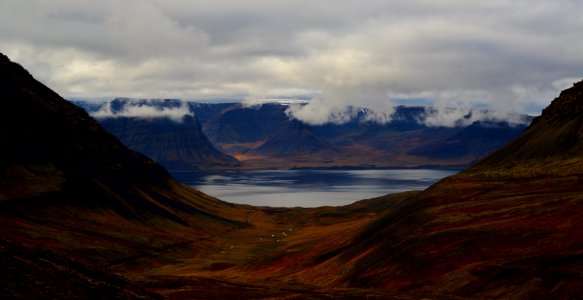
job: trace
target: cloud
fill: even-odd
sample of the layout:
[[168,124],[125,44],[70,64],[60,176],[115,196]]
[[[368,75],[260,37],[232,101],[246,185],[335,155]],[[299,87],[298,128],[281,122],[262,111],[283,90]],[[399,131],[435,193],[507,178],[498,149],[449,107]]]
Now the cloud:
[[351,110],[336,107],[328,105],[319,99],[315,99],[306,104],[297,104],[291,105],[285,110],[288,117],[297,119],[306,123],[313,125],[321,125],[327,123],[341,124],[349,121],[355,117]]
[[425,99],[437,107],[483,107],[506,111],[537,113],[557,95],[564,83],[581,79],[583,44],[583,2],[578,0],[562,1],[530,0],[480,2],[452,0],[440,1],[415,0],[375,1],[323,0],[319,1],[271,0],[201,0],[197,1],[161,0],[98,1],[80,0],[3,0],[0,4],[0,50],[25,66],[38,78],[66,97],[110,97],[203,99],[230,98],[312,98],[310,104],[294,108],[293,115],[319,122],[326,119],[341,120],[349,107],[370,107],[381,119],[390,117],[393,102],[409,99]]
[[474,109],[462,108],[440,107],[431,107],[425,109],[424,116],[417,121],[422,124],[432,127],[463,127],[468,126],[475,122],[482,121],[500,122],[501,121],[507,122],[512,125],[524,124],[528,123],[528,119],[522,114],[500,111]]
[[96,118],[117,118],[121,117],[132,118],[153,119],[158,118],[167,118],[175,122],[182,122],[185,116],[192,116],[194,115],[190,110],[186,102],[181,101],[178,106],[168,107],[170,106],[160,106],[156,105],[158,101],[156,100],[141,100],[137,101],[129,100],[124,102],[121,108],[113,109],[111,101],[104,103],[102,107],[91,115]]

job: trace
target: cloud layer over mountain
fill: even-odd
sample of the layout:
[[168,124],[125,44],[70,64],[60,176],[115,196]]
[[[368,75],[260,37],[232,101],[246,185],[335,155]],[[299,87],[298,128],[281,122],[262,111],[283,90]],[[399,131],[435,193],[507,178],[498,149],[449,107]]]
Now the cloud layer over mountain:
[[297,118],[318,122],[344,110],[347,105],[364,106],[377,110],[379,119],[391,114],[391,105],[417,99],[428,101],[439,107],[481,107],[499,110],[537,113],[561,90],[581,77],[583,45],[583,0],[548,1],[544,0],[494,1],[481,2],[453,0],[441,1],[312,0],[184,1],[175,0],[115,1],[64,0],[44,1],[3,0],[0,5],[0,49],[33,72],[39,79],[67,97],[114,97],[206,99],[228,98],[253,99],[284,97],[314,99],[294,113]]
[[171,107],[156,105],[156,100],[146,100],[132,101],[131,100],[123,104],[122,108],[118,110],[112,108],[112,102],[107,102],[98,110],[90,114],[96,118],[104,118],[131,117],[146,119],[163,118],[167,118],[175,122],[182,122],[184,117],[188,115],[192,116],[194,115],[190,110],[186,102],[180,102],[180,106],[171,106]]

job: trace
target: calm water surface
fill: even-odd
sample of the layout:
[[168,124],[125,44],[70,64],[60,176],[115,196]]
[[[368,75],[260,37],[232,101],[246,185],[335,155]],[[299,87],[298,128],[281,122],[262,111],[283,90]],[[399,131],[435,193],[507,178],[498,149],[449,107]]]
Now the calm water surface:
[[356,201],[404,191],[424,189],[442,178],[455,174],[457,170],[412,169],[404,170],[269,170],[247,171],[231,171],[200,173],[190,172],[178,172],[172,174],[176,179],[208,194],[228,202],[261,206],[286,207],[297,207],[339,206],[350,204]]

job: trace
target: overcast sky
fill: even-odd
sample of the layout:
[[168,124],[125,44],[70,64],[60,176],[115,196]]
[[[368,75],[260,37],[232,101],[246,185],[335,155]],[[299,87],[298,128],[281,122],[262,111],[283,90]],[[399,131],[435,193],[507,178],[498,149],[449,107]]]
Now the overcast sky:
[[348,104],[382,108],[397,104],[433,103],[437,105],[458,107],[475,106],[532,113],[547,105],[562,89],[583,78],[583,0],[516,0],[512,1],[420,0],[250,0],[141,0],[111,1],[65,0],[0,0],[0,51],[26,67],[37,78],[65,97],[124,97],[193,99],[314,98],[312,111],[332,111]]

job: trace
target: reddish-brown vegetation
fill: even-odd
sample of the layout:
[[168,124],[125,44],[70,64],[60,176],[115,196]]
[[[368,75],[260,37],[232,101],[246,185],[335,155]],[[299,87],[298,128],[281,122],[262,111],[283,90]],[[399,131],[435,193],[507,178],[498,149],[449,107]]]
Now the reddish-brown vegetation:
[[[579,297],[583,286],[583,159],[581,114],[570,113],[583,111],[583,82],[563,93],[521,137],[469,170],[440,182],[423,192],[410,192],[361,201],[345,207],[297,208],[256,207],[226,203],[177,183],[161,168],[146,158],[129,151],[85,114],[37,82],[20,67],[0,57],[0,84],[9,107],[0,114],[2,138],[10,142],[4,147],[9,155],[2,157],[0,179],[0,257],[3,269],[0,275],[0,291],[4,298],[183,298],[345,299],[490,298],[526,299]],[[40,130],[36,118],[45,122]]]

